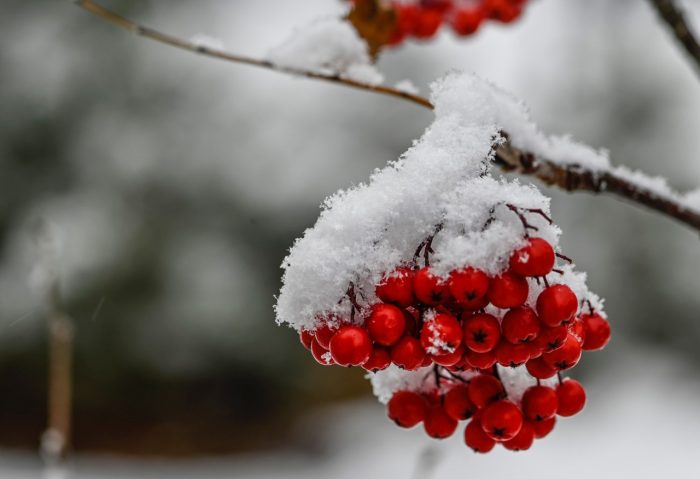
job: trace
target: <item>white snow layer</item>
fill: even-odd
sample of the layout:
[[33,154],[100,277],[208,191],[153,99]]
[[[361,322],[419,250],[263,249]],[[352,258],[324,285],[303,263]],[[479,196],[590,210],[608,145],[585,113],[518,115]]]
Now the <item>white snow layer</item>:
[[300,70],[305,70],[327,74],[338,74],[342,77],[372,85],[381,84],[384,80],[382,75],[371,63],[366,44],[353,27],[347,21],[336,18],[319,19],[303,28],[296,30],[285,42],[269,51],[267,57],[269,61],[278,66]]
[[[332,312],[348,317],[350,306],[345,293],[353,282],[361,307],[377,302],[373,289],[383,274],[411,261],[418,245],[442,225],[442,229],[435,237],[431,263],[434,273],[444,277],[452,269],[473,266],[494,275],[505,270],[511,252],[524,243],[523,226],[517,216],[504,205],[512,204],[520,208],[539,208],[549,215],[549,201],[534,186],[494,179],[489,174],[492,149],[502,129],[510,132],[514,141],[537,143],[544,149],[552,140],[539,132],[521,102],[473,75],[454,73],[432,84],[432,100],[435,105],[436,119],[417,142],[396,161],[373,173],[368,183],[340,191],[326,200],[317,223],[295,242],[283,264],[283,283],[276,307],[277,321],[301,329],[314,329],[321,318]],[[552,273],[550,280],[554,282],[566,281],[582,299],[590,299],[598,306],[600,301],[585,287],[585,277],[569,272],[562,276]],[[528,213],[528,221],[539,229],[534,233],[557,247],[560,230],[538,215]],[[565,150],[561,139],[554,142],[560,150]],[[575,144],[571,151],[585,151]],[[354,320],[361,322],[364,318],[358,314]]]

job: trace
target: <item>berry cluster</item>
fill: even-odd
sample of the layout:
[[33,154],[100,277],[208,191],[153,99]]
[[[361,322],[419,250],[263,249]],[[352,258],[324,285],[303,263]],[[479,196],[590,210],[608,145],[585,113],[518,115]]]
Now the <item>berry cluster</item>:
[[[453,270],[444,278],[434,274],[429,266],[434,237],[442,230],[441,224],[417,249],[412,262],[386,274],[375,288],[376,302],[362,309],[355,294],[365,295],[351,283],[346,296],[351,306],[349,316],[342,317],[335,313],[319,318],[315,330],[300,330],[301,342],[322,365],[361,366],[374,374],[393,364],[406,372],[426,368],[435,383],[426,393],[425,384],[419,386],[421,394],[406,390],[396,392],[389,403],[389,415],[399,426],[410,427],[422,421],[429,436],[443,438],[453,434],[459,420],[473,418],[465,432],[467,444],[476,451],[487,452],[499,441],[511,450],[527,449],[535,437],[544,437],[554,425],[554,415],[569,416],[581,411],[586,394],[578,382],[571,380],[562,382],[560,373],[572,368],[579,362],[583,350],[593,351],[603,348],[610,339],[610,326],[602,314],[597,312],[589,301],[581,301],[568,284],[549,284],[548,275],[565,273],[556,267],[557,258],[570,262],[569,258],[556,252],[550,243],[543,238],[529,236],[531,225],[528,215],[538,215],[552,222],[541,209],[523,209],[508,203],[506,207],[518,217],[525,231],[522,246],[511,252],[507,270],[493,276],[469,266]],[[537,384],[526,392],[520,404],[507,400],[506,390],[498,376],[498,366],[505,368],[524,367]],[[540,383],[556,376],[560,384],[555,390]]]
[[396,27],[389,42],[393,45],[399,44],[408,37],[419,39],[428,39],[434,36],[443,24],[448,24],[458,36],[468,36],[475,33],[484,21],[493,20],[505,23],[509,23],[517,19],[521,14],[527,0],[420,0],[413,2],[394,0],[392,6],[396,14]]
[[498,375],[498,370],[480,372],[468,379],[456,374],[443,375],[435,368],[435,389],[419,392],[404,390],[396,391],[388,403],[388,415],[398,426],[408,428],[423,422],[425,431],[431,438],[442,439],[449,437],[456,431],[459,421],[470,420],[464,431],[465,444],[476,452],[485,453],[491,451],[498,442],[507,449],[516,451],[529,449],[535,440],[542,438],[549,434],[555,426],[557,415],[564,417],[575,415],[583,409],[586,399],[584,387],[577,381],[567,378],[554,387],[538,384],[528,388],[523,394],[519,404],[508,399],[506,390]]

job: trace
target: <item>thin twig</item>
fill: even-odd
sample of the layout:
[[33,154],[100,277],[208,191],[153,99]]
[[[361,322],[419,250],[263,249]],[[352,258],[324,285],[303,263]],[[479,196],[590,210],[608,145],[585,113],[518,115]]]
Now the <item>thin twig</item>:
[[674,0],[650,0],[651,4],[657,11],[661,18],[668,26],[680,45],[685,49],[690,58],[693,62],[698,74],[700,75],[700,44],[692,32],[683,12]]
[[[616,175],[612,172],[601,171],[595,172],[578,165],[562,165],[520,149],[505,141],[496,148],[493,162],[505,171],[513,171],[534,177],[548,185],[556,186],[570,192],[579,191],[610,194],[647,207],[657,212],[673,218],[700,232],[700,213],[691,210],[673,199],[661,196],[649,189]],[[387,86],[369,84],[342,77],[337,74],[328,74],[276,65],[269,61],[235,54],[202,46],[133,22],[89,0],[76,0],[76,4],[93,14],[127,30],[155,41],[188,51],[231,62],[245,64],[275,71],[333,83],[402,99],[432,110],[433,104],[426,98]]]

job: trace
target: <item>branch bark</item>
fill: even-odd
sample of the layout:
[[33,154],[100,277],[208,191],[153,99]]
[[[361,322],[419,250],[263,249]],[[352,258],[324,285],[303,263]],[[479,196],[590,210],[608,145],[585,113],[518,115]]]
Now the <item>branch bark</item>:
[[[501,169],[535,177],[547,185],[556,186],[570,192],[579,191],[610,194],[647,207],[659,213],[675,219],[700,232],[700,213],[690,209],[677,200],[660,195],[650,189],[609,172],[591,171],[579,165],[562,165],[520,149],[507,141],[496,148],[494,161]],[[368,84],[340,76],[286,67],[264,60],[231,53],[198,45],[133,22],[89,0],[76,0],[76,4],[93,14],[127,30],[155,41],[188,51],[231,62],[245,64],[283,73],[324,81],[402,99],[428,109],[433,109],[432,103],[426,98],[399,90],[388,86]],[[657,3],[673,3],[668,0],[651,0]]]
[[696,71],[700,76],[700,44],[692,32],[683,12],[674,0],[650,0],[651,4],[655,8],[662,20],[666,23],[678,42],[686,51],[690,59],[694,64]]

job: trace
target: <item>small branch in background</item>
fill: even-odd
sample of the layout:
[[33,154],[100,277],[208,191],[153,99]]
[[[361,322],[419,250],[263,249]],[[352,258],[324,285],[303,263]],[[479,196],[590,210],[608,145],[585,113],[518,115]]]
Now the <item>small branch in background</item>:
[[47,428],[41,439],[41,455],[48,466],[59,466],[64,460],[71,443],[73,376],[72,372],[74,329],[73,321],[63,310],[58,284],[56,280],[51,286],[48,295],[49,366]]
[[[679,221],[700,232],[700,212],[691,209],[675,198],[661,195],[643,184],[616,174],[614,169],[603,171],[591,171],[579,165],[556,163],[545,158],[537,157],[534,153],[520,149],[507,141],[498,146],[495,153],[494,163],[505,171],[514,171],[537,178],[547,185],[556,186],[569,192],[580,191],[610,194],[646,207]],[[164,44],[196,53],[232,62],[250,65],[275,71],[329,82],[402,99],[432,110],[433,106],[429,99],[387,86],[369,84],[335,75],[297,69],[276,65],[268,61],[234,54],[198,45],[135,23],[89,0],[75,0],[80,7],[99,17],[134,33]],[[651,0],[661,4],[672,3],[667,0]],[[507,132],[503,132],[503,137],[508,138]]]
[[700,76],[700,44],[692,32],[683,12],[675,0],[650,0],[651,4],[656,10],[661,18],[668,26],[676,38],[678,42],[686,51],[691,61],[693,61],[697,72]]
[[74,329],[73,320],[66,314],[61,296],[57,264],[60,253],[60,247],[57,235],[50,224],[40,219],[35,225],[34,235],[37,246],[37,259],[31,281],[41,295],[47,320],[48,340],[48,382],[47,405],[47,426],[41,438],[40,453],[46,467],[46,477],[60,477],[68,450],[71,446],[73,385],[73,351]]

